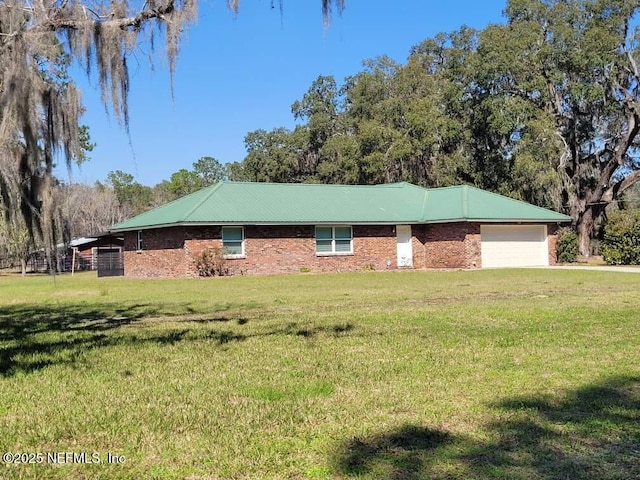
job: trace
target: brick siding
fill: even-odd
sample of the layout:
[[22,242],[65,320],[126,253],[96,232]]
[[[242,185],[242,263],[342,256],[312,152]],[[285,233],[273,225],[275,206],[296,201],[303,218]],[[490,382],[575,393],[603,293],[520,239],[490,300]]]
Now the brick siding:
[[475,223],[458,222],[454,223],[432,224],[416,226],[419,230],[418,237],[423,245],[424,250],[422,266],[428,268],[460,268],[467,269],[480,267],[480,225]]
[[[389,259],[392,263],[391,267],[395,268],[396,248],[394,226],[353,226],[353,254],[316,256],[315,227],[311,225],[304,226],[246,226],[244,230],[245,240],[245,258],[227,258],[226,265],[231,274],[270,274],[297,273],[303,271],[319,272],[332,271],[356,271],[366,269],[382,270],[388,268],[386,263]],[[207,232],[187,230],[185,249],[193,265],[200,252],[209,247],[222,247],[221,227],[211,227]]]
[[[248,226],[244,227],[245,243],[245,258],[226,258],[225,265],[231,274],[275,274],[309,272],[380,270],[396,269],[396,234],[394,225],[353,226],[353,254],[341,255],[317,256],[315,249],[315,227],[311,225],[296,226]],[[177,227],[143,230],[143,251],[137,251],[137,232],[125,232],[125,275],[139,277],[197,277],[196,258],[208,247],[222,248],[222,228],[218,226],[201,227]],[[412,225],[413,268],[458,268],[469,269],[481,267],[480,224],[460,222],[442,224]],[[548,228],[550,264],[554,264],[556,257],[556,227],[551,224]]]
[[557,233],[560,227],[559,225],[548,225],[547,228],[548,248],[549,252],[549,265],[553,265],[557,264]]
[[137,251],[137,231],[125,232],[124,239],[124,255],[125,275],[137,277],[184,277],[188,275],[186,261],[186,255],[184,247],[184,240],[183,229],[178,227],[144,230],[142,234],[143,250]]

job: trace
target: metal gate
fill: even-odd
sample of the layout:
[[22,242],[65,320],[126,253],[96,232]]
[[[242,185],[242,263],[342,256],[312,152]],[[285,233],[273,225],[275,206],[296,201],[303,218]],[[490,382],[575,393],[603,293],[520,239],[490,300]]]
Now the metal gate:
[[124,275],[124,255],[119,248],[108,249],[110,248],[100,248],[97,252],[97,277],[116,276],[120,276]]

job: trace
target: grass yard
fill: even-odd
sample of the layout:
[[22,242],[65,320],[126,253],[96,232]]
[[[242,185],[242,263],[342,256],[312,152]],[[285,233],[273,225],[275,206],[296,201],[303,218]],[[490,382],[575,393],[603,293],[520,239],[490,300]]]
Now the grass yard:
[[98,279],[92,274],[24,278],[0,276],[0,452],[32,454],[7,458],[36,464],[0,464],[0,478],[14,479],[269,479],[622,479],[640,478],[640,274],[534,269],[526,270],[336,274],[184,280]]

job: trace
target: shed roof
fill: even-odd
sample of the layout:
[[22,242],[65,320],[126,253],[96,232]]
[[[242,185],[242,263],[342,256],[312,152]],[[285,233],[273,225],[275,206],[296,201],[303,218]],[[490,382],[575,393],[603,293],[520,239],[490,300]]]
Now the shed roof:
[[98,239],[97,238],[91,237],[83,237],[79,238],[73,239],[67,244],[71,247],[77,247],[90,243],[94,242]]
[[409,223],[438,223],[459,221],[516,222],[566,222],[571,218],[556,212],[466,185],[451,187],[428,189],[407,183],[400,183],[371,186],[232,182],[220,182],[113,226],[110,231],[117,232],[178,225],[245,224],[386,224]]

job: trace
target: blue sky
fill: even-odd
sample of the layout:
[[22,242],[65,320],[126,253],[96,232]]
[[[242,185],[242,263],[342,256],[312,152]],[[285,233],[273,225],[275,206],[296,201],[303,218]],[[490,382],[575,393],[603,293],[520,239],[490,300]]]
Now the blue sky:
[[[393,0],[347,0],[342,16],[334,15],[328,28],[323,28],[320,0],[284,0],[283,12],[271,8],[271,0],[242,0],[238,15],[233,14],[226,8],[226,0],[201,0],[198,23],[191,27],[183,40],[175,78],[175,92],[172,100],[166,59],[158,48],[154,69],[149,66],[148,51],[139,50],[129,62],[131,79],[130,100],[130,139],[111,113],[106,115],[95,80],[77,77],[86,109],[82,123],[89,125],[92,139],[97,145],[88,163],[73,169],[71,181],[91,183],[104,180],[109,171],[120,170],[130,173],[142,184],[153,186],[181,168],[189,168],[201,156],[212,156],[223,162],[241,161],[245,157],[244,138],[249,131],[295,126],[290,104],[301,98],[318,75],[333,75],[340,84],[345,77],[362,71],[362,61],[385,54],[399,62],[405,61],[412,46],[440,32],[449,32],[465,25],[483,29],[487,24],[502,22],[506,0]],[[68,179],[67,171],[61,170],[60,175]]]

